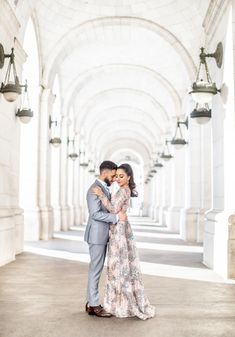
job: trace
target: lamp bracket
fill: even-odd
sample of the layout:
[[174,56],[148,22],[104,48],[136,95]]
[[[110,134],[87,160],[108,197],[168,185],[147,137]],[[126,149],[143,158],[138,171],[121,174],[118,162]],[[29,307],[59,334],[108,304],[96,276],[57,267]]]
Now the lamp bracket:
[[69,139],[69,137],[67,137],[67,145],[69,145],[69,143],[73,143],[74,145],[74,139]]
[[5,54],[4,53],[4,48],[2,44],[0,42],[0,69],[2,69],[4,65]]
[[214,58],[219,69],[220,68],[221,68],[223,60],[223,46],[222,42],[219,42],[217,45],[216,49],[214,53],[205,53],[203,46],[201,49],[200,58],[202,63],[205,64],[205,61],[206,57],[210,57]]
[[25,92],[27,92],[28,86],[27,81],[26,79],[25,84],[21,84],[19,85],[20,87],[25,89]]
[[[57,125],[57,121],[53,121],[50,115],[49,118],[49,128],[51,129],[52,124],[55,123],[56,127]],[[24,85],[24,87],[25,87],[25,86]]]
[[184,124],[188,130],[188,116],[185,121],[178,121],[178,124]]

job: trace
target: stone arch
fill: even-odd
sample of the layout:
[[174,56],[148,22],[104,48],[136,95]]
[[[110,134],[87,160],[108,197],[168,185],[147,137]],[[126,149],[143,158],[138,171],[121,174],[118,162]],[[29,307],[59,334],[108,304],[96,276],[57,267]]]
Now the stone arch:
[[132,17],[126,16],[120,17],[114,16],[116,17],[103,17],[96,19],[87,21],[77,26],[68,33],[64,35],[58,43],[53,47],[53,51],[50,52],[48,58],[45,63],[43,78],[43,84],[50,87],[54,77],[57,70],[57,65],[61,63],[69,55],[69,51],[77,47],[79,38],[79,36],[84,35],[87,30],[96,28],[97,27],[102,27],[116,25],[128,25],[140,27],[153,32],[161,37],[170,44],[180,57],[189,75],[190,80],[194,80],[196,72],[196,67],[193,60],[191,56],[183,45],[176,36],[172,34],[169,30],[150,20],[145,19],[136,17]]

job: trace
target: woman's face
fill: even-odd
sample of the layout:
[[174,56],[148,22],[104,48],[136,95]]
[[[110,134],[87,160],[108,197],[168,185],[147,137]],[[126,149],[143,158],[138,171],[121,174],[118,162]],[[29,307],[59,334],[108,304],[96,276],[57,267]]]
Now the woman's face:
[[130,177],[129,178],[125,171],[121,169],[117,169],[116,175],[116,179],[115,179],[117,183],[118,183],[120,187],[127,186],[128,186]]

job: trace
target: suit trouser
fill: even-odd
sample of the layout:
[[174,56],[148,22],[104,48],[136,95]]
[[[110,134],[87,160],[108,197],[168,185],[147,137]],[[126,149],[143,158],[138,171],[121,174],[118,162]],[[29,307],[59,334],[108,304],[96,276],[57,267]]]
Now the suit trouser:
[[88,301],[90,306],[96,306],[100,305],[99,298],[99,282],[103,268],[106,254],[106,251],[107,245],[89,244],[90,261],[88,277],[87,298],[87,303]]

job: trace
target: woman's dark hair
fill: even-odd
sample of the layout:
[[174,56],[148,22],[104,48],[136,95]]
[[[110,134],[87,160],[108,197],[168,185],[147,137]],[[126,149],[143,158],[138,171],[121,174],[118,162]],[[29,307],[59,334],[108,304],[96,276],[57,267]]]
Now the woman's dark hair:
[[100,166],[99,169],[100,169],[100,173],[104,170],[106,169],[111,170],[116,170],[117,168],[117,166],[114,162],[110,161],[103,161]]
[[126,164],[122,164],[116,169],[122,169],[126,173],[129,178],[130,176],[129,182],[129,186],[131,193],[131,197],[136,197],[138,196],[138,192],[135,190],[136,186],[135,182],[134,181],[134,176],[132,168],[129,164],[125,163]]

